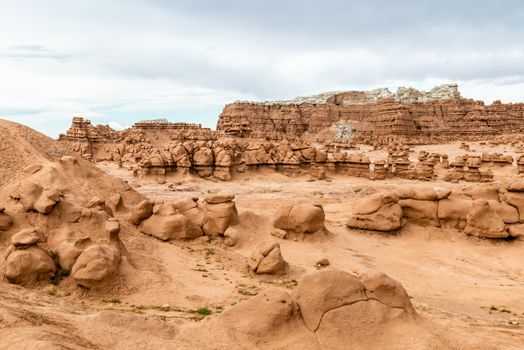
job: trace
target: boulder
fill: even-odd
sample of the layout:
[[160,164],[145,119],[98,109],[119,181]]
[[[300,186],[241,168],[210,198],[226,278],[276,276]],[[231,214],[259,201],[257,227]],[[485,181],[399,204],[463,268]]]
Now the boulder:
[[201,228],[193,223],[189,218],[184,215],[170,212],[163,212],[161,209],[160,211],[151,216],[140,224],[140,230],[142,233],[150,235],[165,241],[172,240],[184,240],[193,239],[203,235]]
[[248,265],[252,271],[258,274],[275,274],[283,272],[285,269],[287,264],[281,254],[280,247],[279,243],[267,243],[256,248],[252,253],[248,260]]
[[15,247],[24,246],[28,246],[46,242],[45,238],[40,230],[36,228],[27,228],[29,229],[24,229],[15,234],[11,238],[11,242]]
[[113,240],[118,239],[119,234],[120,230],[121,229],[119,220],[115,218],[109,218],[105,223],[105,230],[108,234],[107,239],[108,242]]
[[346,225],[351,228],[355,228],[388,232],[400,229],[401,225],[401,219],[403,214],[402,207],[398,204],[399,198],[394,192],[388,192],[384,193],[378,193],[361,199],[354,208],[352,213],[348,220]]
[[12,283],[21,284],[43,280],[47,280],[53,276],[56,270],[55,262],[51,258],[47,252],[36,246],[31,246],[26,249],[14,250],[7,256],[6,263],[5,276],[11,284]]
[[194,224],[200,227],[204,225],[206,218],[206,212],[204,208],[200,207],[197,203],[198,198],[186,198],[188,199],[178,201],[173,203],[174,207],[178,210],[185,216],[189,218]]
[[203,230],[206,235],[210,236],[214,236],[223,235],[226,230],[229,226],[238,224],[239,220],[238,213],[234,202],[232,201],[222,203],[218,204],[212,204],[206,203],[205,210],[206,208],[206,214],[205,221],[203,226]]
[[139,203],[132,208],[130,213],[129,216],[129,221],[133,224],[138,226],[144,220],[150,217],[153,213],[153,204],[151,201],[147,200],[143,200],[143,201]]
[[367,333],[365,338],[372,337],[383,330],[381,326],[390,320],[417,315],[407,293],[401,285],[384,274],[376,272],[366,272],[359,278],[343,271],[331,270],[323,270],[314,274],[306,275],[299,283],[295,291],[295,300],[298,305],[305,324],[311,331],[315,331],[321,344],[329,343],[331,338],[337,335],[337,341],[344,337],[349,339],[357,338],[363,333]]
[[326,258],[323,258],[319,260],[315,263],[315,266],[319,266],[324,267],[330,265],[330,261]]
[[478,200],[473,202],[473,206],[470,212],[467,216],[467,224],[464,231],[468,234],[484,238],[506,238],[509,234],[505,229],[505,225],[503,220],[489,204],[487,200]]
[[311,331],[316,331],[322,318],[327,311],[346,305],[361,301],[367,300],[363,285],[358,278],[346,272],[335,270],[323,270],[316,273],[307,275],[300,281],[296,289],[296,294],[295,299],[300,308],[301,313],[305,324]]
[[325,216],[323,208],[320,204],[288,204],[279,208],[275,214],[273,220],[273,226],[278,229],[288,232],[304,234],[314,233],[325,228],[324,224]]
[[77,284],[86,288],[92,288],[114,276],[118,273],[121,259],[121,254],[119,250],[112,245],[92,245],[83,251],[78,257],[72,268],[71,274]]

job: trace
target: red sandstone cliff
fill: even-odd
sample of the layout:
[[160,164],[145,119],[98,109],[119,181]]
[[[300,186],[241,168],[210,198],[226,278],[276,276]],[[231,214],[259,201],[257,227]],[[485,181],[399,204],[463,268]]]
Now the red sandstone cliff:
[[443,85],[426,92],[408,88],[401,88],[394,94],[385,89],[379,89],[368,92],[353,91],[349,92],[329,93],[287,101],[263,102],[237,102],[226,105],[218,120],[217,130],[222,134],[240,137],[267,138],[271,140],[304,138],[312,141],[332,129],[338,123],[346,123],[354,129],[353,141],[369,143],[387,143],[393,139],[404,138],[411,143],[426,143],[444,141],[484,139],[507,133],[524,132],[524,104],[503,104],[498,101],[486,106],[482,101],[461,98],[456,85]]

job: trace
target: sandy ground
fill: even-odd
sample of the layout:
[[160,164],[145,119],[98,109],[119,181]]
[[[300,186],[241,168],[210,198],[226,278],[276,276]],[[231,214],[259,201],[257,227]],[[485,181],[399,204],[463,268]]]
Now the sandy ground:
[[[335,177],[328,181],[309,182],[304,178],[291,178],[272,173],[244,176],[240,181],[215,183],[200,179],[170,180],[162,184],[134,179],[129,171],[107,164],[97,164],[103,170],[126,180],[151,199],[178,200],[185,197],[202,196],[209,193],[233,193],[244,227],[261,240],[276,239],[269,234],[272,216],[280,204],[293,200],[315,201],[323,204],[326,214],[326,226],[331,233],[326,239],[300,241],[280,240],[282,254],[292,267],[292,272],[283,278],[254,276],[247,273],[244,261],[251,251],[241,248],[232,251],[218,241],[209,242],[144,244],[144,238],[139,236],[125,238],[125,243],[133,251],[139,251],[142,244],[149,252],[144,252],[144,256],[153,255],[155,261],[143,264],[148,268],[157,267],[164,287],[132,293],[122,299],[118,307],[142,305],[149,313],[165,303],[185,310],[205,306],[213,310],[211,317],[230,305],[247,298],[270,285],[278,285],[293,288],[293,279],[305,272],[315,270],[314,264],[321,258],[328,258],[334,268],[354,273],[369,267],[382,271],[401,282],[408,292],[417,311],[425,317],[469,339],[473,338],[501,349],[523,349],[524,345],[524,241],[490,241],[469,237],[458,231],[426,228],[410,225],[405,226],[398,235],[371,233],[348,229],[344,224],[356,199],[383,188],[394,188],[400,186],[430,186],[453,188],[465,184],[431,183],[397,179],[374,182],[366,179],[349,177]],[[181,323],[191,318],[189,313],[175,313],[171,316],[179,318]]]

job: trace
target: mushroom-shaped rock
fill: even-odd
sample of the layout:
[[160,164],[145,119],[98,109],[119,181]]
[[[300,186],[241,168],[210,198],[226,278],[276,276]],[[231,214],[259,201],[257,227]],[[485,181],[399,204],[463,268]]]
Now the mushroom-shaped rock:
[[394,192],[385,192],[371,195],[360,200],[354,208],[352,213],[347,222],[347,227],[381,231],[392,231],[400,229],[401,225],[401,219],[403,214],[401,206],[398,204],[399,198]]
[[36,228],[27,228],[29,229],[24,229],[15,234],[11,238],[11,242],[15,247],[24,246],[28,246],[33,245],[39,243],[43,243],[47,241],[40,230]]
[[267,243],[255,249],[252,253],[248,260],[248,265],[252,271],[258,274],[275,274],[283,272],[285,269],[287,264],[281,254],[280,247],[279,243]]
[[270,288],[264,291],[244,302],[240,303],[225,311],[220,315],[219,319],[222,324],[230,330],[242,333],[257,338],[267,337],[272,334],[293,317],[294,303],[290,295],[285,291],[275,288]]
[[206,216],[203,228],[205,234],[211,236],[223,235],[226,230],[229,226],[238,224],[239,220],[238,213],[234,201],[229,201],[215,204],[206,203]]
[[54,275],[56,268],[54,261],[51,258],[48,253],[36,246],[31,246],[26,249],[15,250],[9,254],[6,260],[6,265],[5,276],[10,283],[23,284],[27,282],[30,282],[48,279]]
[[139,203],[133,207],[129,215],[129,220],[132,224],[136,225],[140,225],[141,222],[146,219],[150,217],[153,213],[153,203],[148,200],[144,200]]
[[72,272],[71,274],[77,284],[86,288],[91,288],[103,282],[118,273],[121,259],[121,253],[114,245],[92,245],[83,251],[77,259],[72,268]]
[[484,238],[505,238],[509,235],[505,228],[505,224],[501,217],[497,214],[495,210],[490,207],[488,201],[482,200],[474,201],[472,209],[467,216],[467,224],[464,231],[468,234]]
[[279,208],[274,215],[273,226],[278,229],[284,230],[289,233],[314,233],[320,230],[324,229],[325,214],[323,208],[320,204],[288,204]]

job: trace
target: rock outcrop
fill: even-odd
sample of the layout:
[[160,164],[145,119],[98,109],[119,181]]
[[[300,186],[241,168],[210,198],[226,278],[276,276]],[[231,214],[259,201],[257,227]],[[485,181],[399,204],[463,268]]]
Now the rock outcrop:
[[408,88],[399,88],[395,94],[386,89],[378,89],[366,92],[362,91],[334,92],[286,101],[258,102],[236,102],[225,106],[219,118],[217,129],[220,133],[237,137],[265,138],[270,140],[291,139],[315,139],[337,125],[346,124],[350,126],[352,141],[358,142],[387,144],[394,139],[403,138],[412,143],[488,138],[505,133],[524,132],[524,104],[503,104],[497,101],[490,105],[461,97],[457,85],[444,85],[436,87],[428,92],[423,92]]
[[255,272],[257,274],[277,274],[285,272],[287,264],[281,254],[280,245],[277,243],[267,243],[260,246],[254,250],[248,260],[248,265],[251,271]]
[[48,253],[37,244],[47,242],[40,229],[30,228],[22,230],[11,237],[11,245],[4,254],[5,262],[5,276],[10,283],[23,284],[47,280],[54,275],[56,268],[55,263]]
[[320,231],[325,231],[324,221],[325,219],[325,214],[322,205],[318,204],[301,204],[294,203],[290,204],[287,204],[279,208],[276,212],[273,219],[273,224],[274,228],[282,230],[286,232],[286,236],[298,235],[302,237],[306,234],[313,234]]
[[379,231],[394,231],[399,229],[406,221],[420,226],[450,228],[460,230],[469,235],[485,238],[498,239],[504,239],[509,237],[518,238],[522,237],[520,225],[523,221],[519,214],[524,210],[524,182],[517,181],[500,188],[494,186],[472,187],[454,190],[437,189],[426,187],[399,188],[394,192],[381,192],[362,198],[355,206],[347,222],[347,227]]
[[269,348],[277,347],[270,342],[283,335],[289,341],[290,334],[296,334],[299,339],[295,341],[305,345],[311,335],[316,345],[311,348],[345,348],[349,344],[359,348],[369,340],[383,337],[389,323],[414,325],[419,317],[416,313],[405,290],[398,282],[383,274],[375,271],[365,272],[359,277],[337,270],[325,270],[304,276],[299,282],[297,289],[291,294],[276,288],[271,288],[263,291],[258,295],[223,312],[218,319],[219,326],[226,328],[233,338],[244,337],[262,343]]
[[398,203],[399,199],[398,195],[392,192],[387,192],[385,193],[378,193],[362,199],[356,204],[347,222],[347,227],[370,230],[383,231],[394,231],[401,228],[402,208]]

